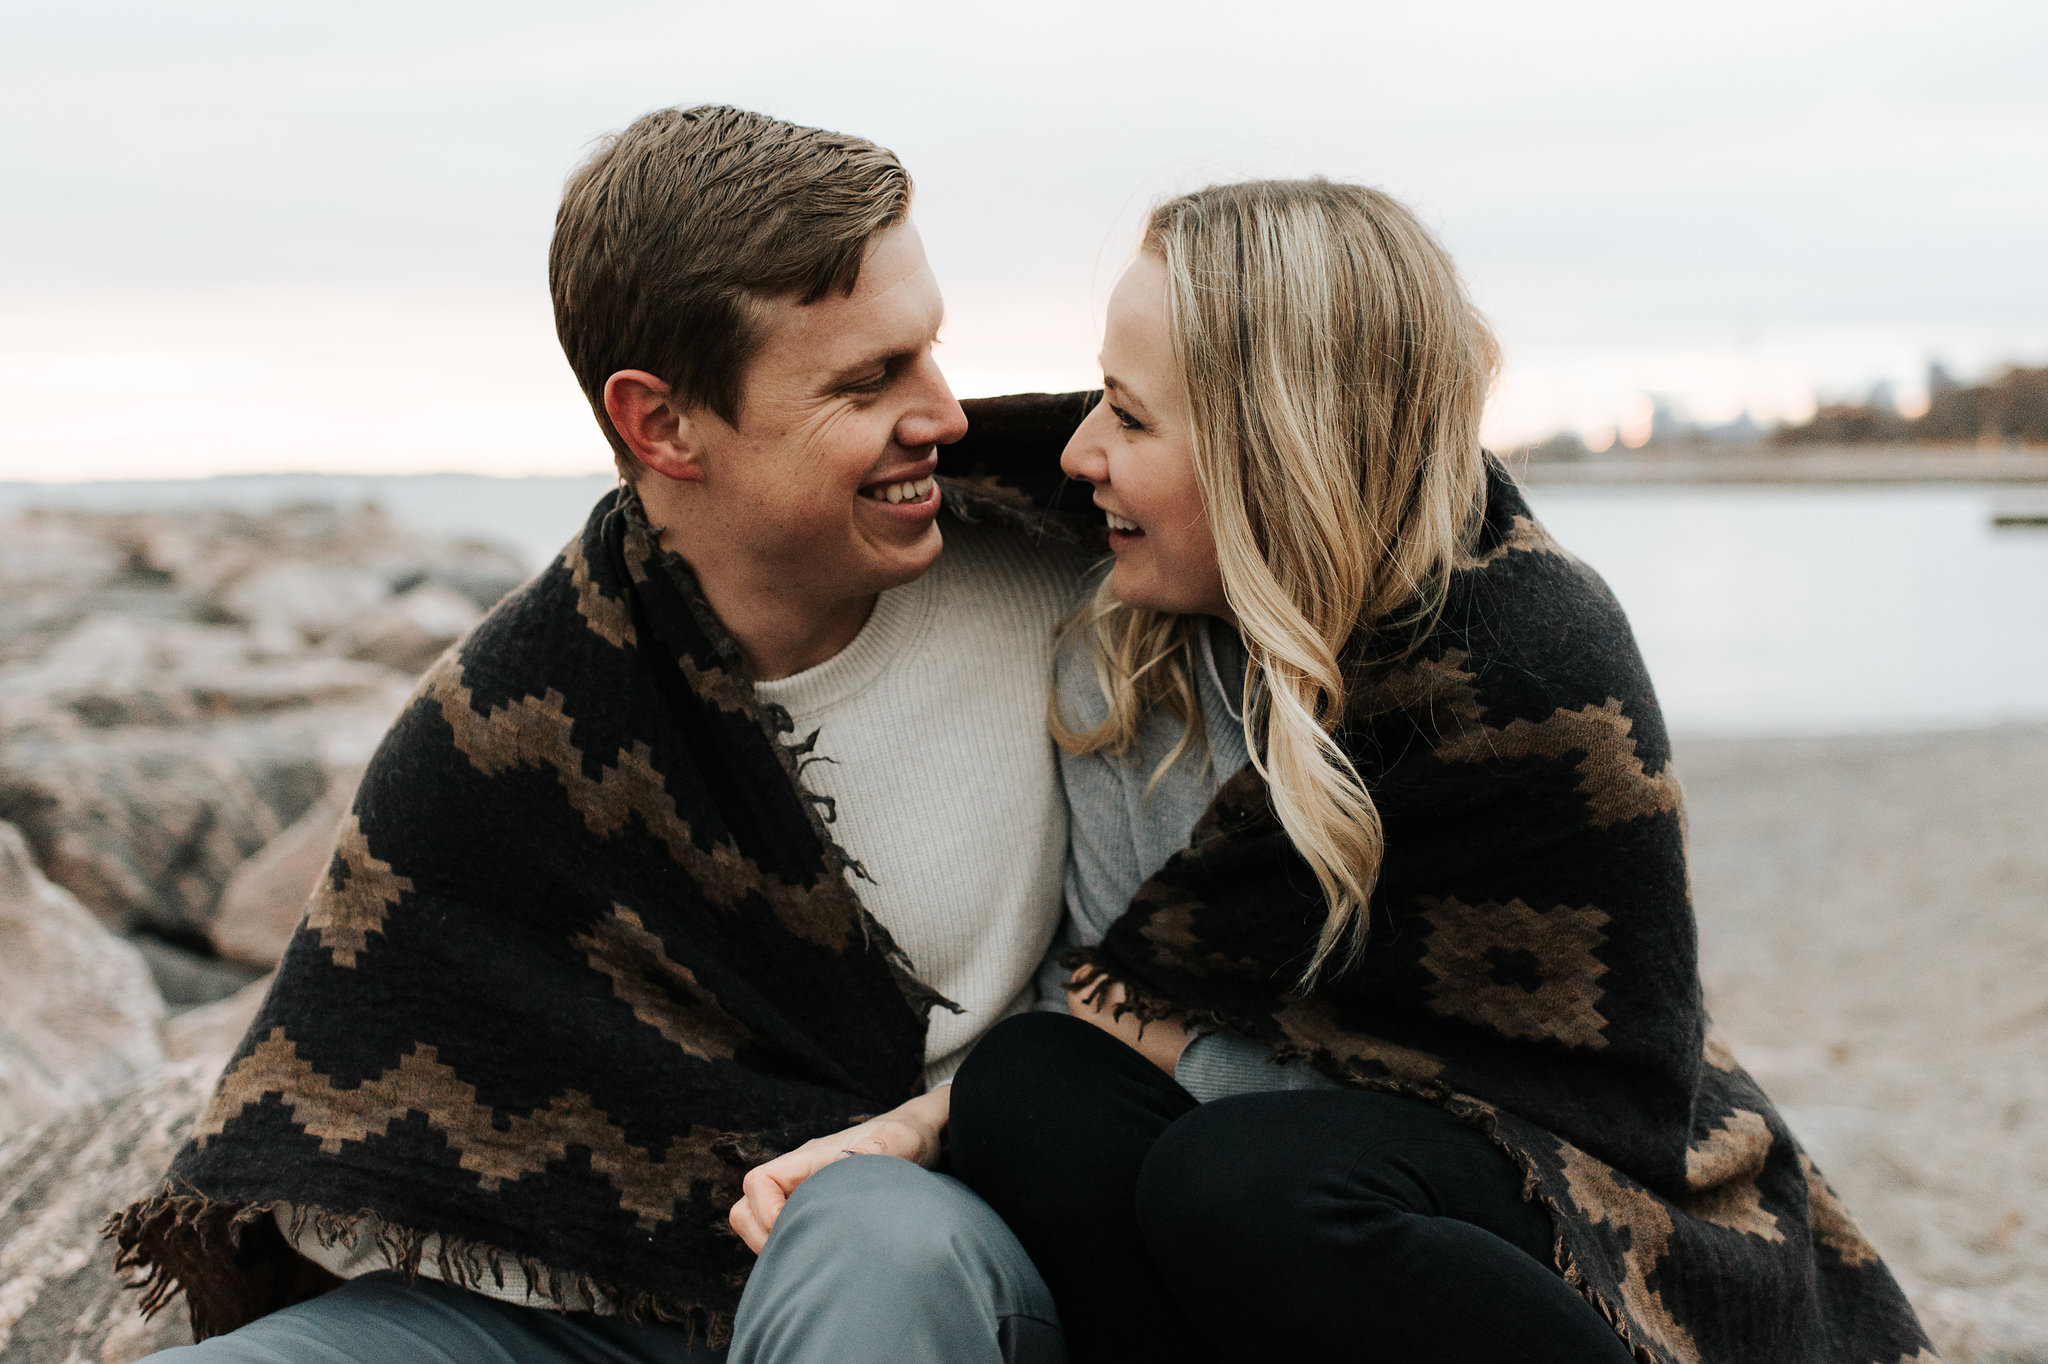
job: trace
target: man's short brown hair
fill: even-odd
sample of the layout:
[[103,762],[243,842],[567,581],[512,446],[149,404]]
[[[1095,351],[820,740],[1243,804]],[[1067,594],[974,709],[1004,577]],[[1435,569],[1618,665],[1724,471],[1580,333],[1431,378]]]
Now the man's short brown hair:
[[804,304],[854,288],[867,247],[877,234],[906,218],[913,185],[894,154],[864,139],[790,123],[724,105],[654,111],[605,141],[567,180],[550,249],[549,274],[558,338],[626,477],[639,467],[604,411],[606,379],[624,369],[646,370],[665,381],[682,404],[706,406],[729,423],[737,420],[745,369],[760,343],[758,301],[787,295]]

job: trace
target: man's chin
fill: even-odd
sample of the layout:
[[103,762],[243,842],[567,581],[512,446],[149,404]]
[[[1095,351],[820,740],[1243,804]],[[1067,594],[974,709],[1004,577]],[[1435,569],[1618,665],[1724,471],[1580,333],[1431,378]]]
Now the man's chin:
[[927,524],[922,534],[913,541],[888,553],[885,564],[878,566],[879,576],[886,580],[878,590],[885,590],[915,581],[931,568],[943,551],[943,536],[936,521]]

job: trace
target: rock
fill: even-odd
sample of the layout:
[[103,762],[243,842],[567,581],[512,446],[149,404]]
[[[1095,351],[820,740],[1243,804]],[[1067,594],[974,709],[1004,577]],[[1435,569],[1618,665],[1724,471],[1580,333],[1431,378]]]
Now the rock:
[[[298,506],[260,515],[206,509],[168,514],[31,513],[0,522],[0,822],[0,911],[0,1360],[122,1363],[191,1338],[182,1303],[145,1323],[98,1230],[108,1213],[153,1189],[269,987],[249,975],[269,964],[297,921],[358,773],[422,668],[527,574],[515,555],[488,546],[418,537],[371,509]],[[193,1007],[166,1023],[164,998]],[[211,956],[213,934],[241,960]]]
[[16,1132],[52,1114],[120,1090],[155,1069],[163,1060],[164,1009],[140,954],[114,936],[71,896],[40,875],[18,830],[0,822],[0,1133]]
[[347,567],[299,561],[287,561],[257,569],[220,594],[221,605],[244,621],[282,624],[313,645],[334,634],[359,613],[387,599],[390,587],[380,575],[351,565]]
[[206,936],[221,893],[235,870],[308,810],[328,786],[330,753],[338,736],[352,758],[364,732],[383,729],[404,700],[402,685],[395,685],[366,705],[305,707],[244,719],[180,726],[128,726],[117,729],[16,736],[0,754],[0,817],[19,824],[49,878],[68,889],[118,932],[146,926],[173,941]]
[[51,634],[71,628],[82,617],[81,605],[122,578],[127,572],[127,554],[90,528],[62,515],[31,513],[0,523],[0,662],[35,654]]
[[273,977],[267,975],[248,984],[233,994],[186,1012],[170,1020],[164,1030],[164,1046],[167,1057],[174,1061],[203,1057],[223,1058],[232,1055],[269,992]]
[[483,614],[471,599],[453,589],[430,581],[357,614],[328,645],[334,651],[352,659],[364,660],[413,674],[421,673],[448,647],[474,626]]
[[213,1088],[229,1053],[216,1052],[163,1066],[149,1079],[119,1095],[75,1108],[0,1146],[0,1357],[8,1364],[69,1364],[89,1360],[121,1364],[192,1339],[182,1297],[150,1322],[141,1318],[137,1297],[114,1267],[114,1246],[99,1230],[106,1216],[154,1189]]
[[364,703],[405,693],[407,678],[382,666],[304,654],[297,637],[184,621],[141,621],[117,615],[98,615],[83,622],[35,660],[0,670],[0,704],[7,728],[68,735],[83,727],[164,726],[337,703]]
[[140,952],[159,996],[172,1018],[234,995],[259,975],[262,970],[218,957],[203,940],[190,947],[169,942],[145,930],[128,935],[125,941]]
[[1911,1294],[1914,1306],[1944,1364],[2048,1364],[2048,1324],[1972,1293],[1952,1288],[1928,1289],[1915,1285]]
[[303,916],[307,898],[331,861],[337,830],[354,793],[354,777],[330,784],[329,794],[236,871],[222,895],[208,933],[215,948],[226,959],[265,970],[275,966]]

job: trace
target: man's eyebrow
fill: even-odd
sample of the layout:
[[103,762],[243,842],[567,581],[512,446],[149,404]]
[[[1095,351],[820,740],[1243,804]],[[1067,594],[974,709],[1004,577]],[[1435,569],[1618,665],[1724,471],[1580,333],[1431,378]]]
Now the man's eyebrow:
[[886,373],[895,371],[916,358],[921,348],[902,348],[867,356],[833,373],[827,381],[828,387],[835,388],[860,382],[879,369]]

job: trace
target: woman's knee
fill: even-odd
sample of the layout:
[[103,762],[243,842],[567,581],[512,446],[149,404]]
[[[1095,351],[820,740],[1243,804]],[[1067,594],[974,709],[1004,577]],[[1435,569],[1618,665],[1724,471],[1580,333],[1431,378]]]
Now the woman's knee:
[[954,1078],[950,1113],[951,1139],[956,1155],[968,1154],[970,1159],[995,1157],[1002,1152],[1039,1147],[1047,1127],[1062,1122],[1071,1114],[1074,1095],[1092,1085],[1105,1059],[1103,1045],[1129,1050],[1100,1030],[1070,1015],[1037,1012],[1015,1015],[995,1025],[974,1048]]
[[1073,1075],[1103,1037],[1099,1029],[1064,1013],[1026,1012],[1001,1020],[974,1046],[954,1079],[956,1113],[963,1097],[973,1102],[1036,1091]]
[[1263,1115],[1264,1106],[1225,1098],[1197,1108],[1168,1127],[1151,1149],[1139,1171],[1136,1193],[1137,1216],[1149,1244],[1167,1247],[1200,1247],[1204,1253],[1259,1255],[1256,1245],[1272,1226],[1292,1222],[1300,1192],[1298,1169],[1286,1170],[1287,1178],[1276,1178],[1275,1164],[1294,1164],[1273,1150],[1273,1142],[1284,1137]]
[[1355,1240],[1366,1242],[1410,1210],[1407,1192],[1358,1178],[1374,1138],[1369,1110],[1376,1096],[1341,1093],[1275,1093],[1229,1097],[1202,1106],[1171,1125],[1153,1147],[1139,1173],[1136,1196],[1139,1221],[1148,1243],[1169,1260],[1196,1254],[1240,1267],[1248,1275],[1283,1262],[1323,1232],[1334,1216]]

